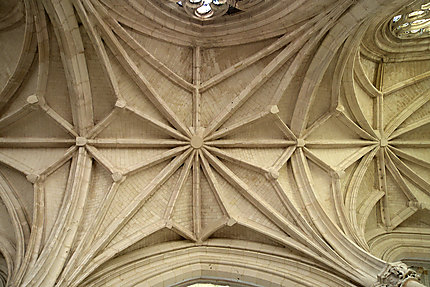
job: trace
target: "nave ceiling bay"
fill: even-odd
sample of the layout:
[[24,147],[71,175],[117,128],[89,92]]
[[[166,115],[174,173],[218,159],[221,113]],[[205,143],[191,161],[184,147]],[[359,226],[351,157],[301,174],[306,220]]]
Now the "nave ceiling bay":
[[[173,0],[6,0],[0,6],[0,286],[180,286],[216,278],[233,286],[381,286],[390,280],[404,286],[422,286],[406,266],[387,263],[407,259],[430,259],[430,67],[429,38],[399,39],[391,30],[390,20],[411,2],[403,0],[246,0],[232,13],[203,21],[189,15]],[[392,278],[394,270],[405,272],[407,278]]]

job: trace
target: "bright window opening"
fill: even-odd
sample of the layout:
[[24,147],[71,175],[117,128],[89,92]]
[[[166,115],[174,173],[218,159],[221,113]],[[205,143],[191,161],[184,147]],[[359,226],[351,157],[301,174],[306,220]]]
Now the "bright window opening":
[[409,8],[404,10],[403,13],[397,15],[393,17],[390,23],[390,27],[391,31],[396,37],[401,39],[416,38],[421,38],[430,37],[430,0],[429,2],[423,3],[419,5],[413,6]]
[[225,14],[231,14],[242,11],[236,7],[238,0],[182,0],[176,2],[179,6],[183,8],[187,14],[194,18],[201,20],[209,20],[221,16]]

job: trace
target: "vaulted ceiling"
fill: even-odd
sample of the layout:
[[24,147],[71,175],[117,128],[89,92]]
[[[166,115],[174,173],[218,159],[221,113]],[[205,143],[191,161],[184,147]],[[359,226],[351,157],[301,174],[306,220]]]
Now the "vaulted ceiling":
[[430,65],[430,38],[398,39],[390,30],[390,19],[409,2],[386,0],[306,0],[256,1],[239,12],[206,21],[191,18],[175,2],[148,0],[14,0],[0,2],[0,279],[14,286],[166,286],[197,278],[216,276],[260,285],[337,286],[371,286],[387,260],[430,257]]

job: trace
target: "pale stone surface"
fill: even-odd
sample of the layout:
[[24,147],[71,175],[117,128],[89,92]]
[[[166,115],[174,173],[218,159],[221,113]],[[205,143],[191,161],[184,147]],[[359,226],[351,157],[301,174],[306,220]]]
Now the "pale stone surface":
[[377,286],[390,285],[421,286],[416,280],[401,278],[405,272],[387,272],[387,263],[412,258],[417,261],[430,258],[430,50],[430,38],[401,42],[386,29],[395,12],[410,2],[403,0],[320,1],[316,0],[240,1],[243,11],[204,22],[191,18],[173,1],[148,0],[134,1],[9,0],[0,3],[0,284],[11,286],[183,286],[216,278],[231,286]]
[[198,149],[202,147],[203,143],[203,139],[202,137],[197,135],[193,135],[191,138],[191,142],[190,140],[191,145],[194,149]]

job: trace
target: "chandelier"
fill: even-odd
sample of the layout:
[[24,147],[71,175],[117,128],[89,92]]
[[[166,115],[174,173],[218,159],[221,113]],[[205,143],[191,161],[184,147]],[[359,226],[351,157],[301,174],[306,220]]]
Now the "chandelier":
[[237,2],[241,0],[183,0],[181,1],[175,1],[179,6],[183,7],[186,13],[192,17],[202,20],[206,20],[221,16],[226,14],[230,7],[235,10]]

